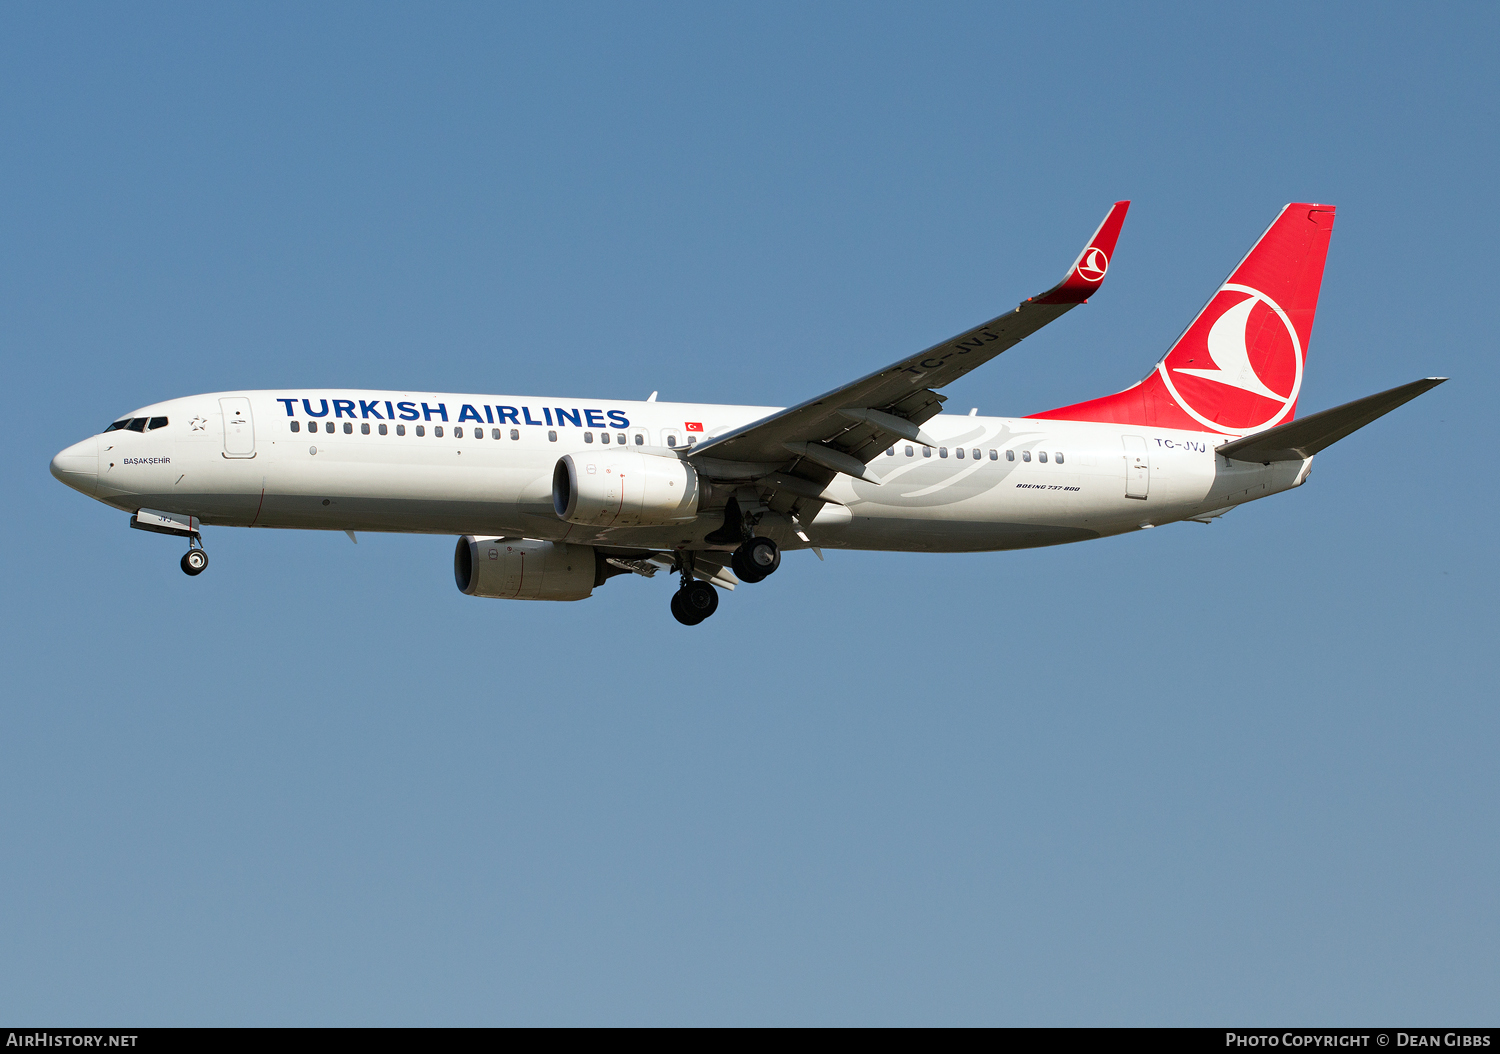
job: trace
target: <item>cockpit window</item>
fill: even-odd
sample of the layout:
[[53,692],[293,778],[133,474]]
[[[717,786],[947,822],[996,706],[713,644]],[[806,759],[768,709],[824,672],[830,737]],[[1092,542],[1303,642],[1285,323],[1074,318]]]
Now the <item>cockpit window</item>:
[[106,433],[126,428],[131,423],[129,418],[116,421],[112,423],[104,430]]
[[148,420],[147,418],[133,418],[124,426],[129,430],[137,432],[142,432],[145,430]]
[[164,416],[150,418],[147,427],[149,431],[168,426],[168,418]]

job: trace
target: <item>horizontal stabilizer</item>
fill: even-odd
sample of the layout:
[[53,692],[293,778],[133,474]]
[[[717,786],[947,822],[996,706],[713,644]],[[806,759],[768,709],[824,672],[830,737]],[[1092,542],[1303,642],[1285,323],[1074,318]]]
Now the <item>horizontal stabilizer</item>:
[[1298,461],[1313,455],[1403,404],[1444,382],[1448,378],[1434,377],[1419,380],[1284,424],[1228,443],[1216,449],[1225,457],[1250,462]]

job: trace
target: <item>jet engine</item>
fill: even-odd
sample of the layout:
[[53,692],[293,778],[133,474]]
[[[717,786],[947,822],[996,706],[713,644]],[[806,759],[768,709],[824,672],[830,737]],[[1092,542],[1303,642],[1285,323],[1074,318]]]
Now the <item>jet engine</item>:
[[696,518],[700,495],[699,479],[695,468],[676,457],[647,454],[623,449],[605,448],[598,451],[565,455],[556,464],[553,483],[553,504],[559,517],[570,523],[600,527],[623,526],[664,526]]
[[524,539],[464,536],[457,542],[454,567],[456,583],[461,592],[475,597],[553,601],[572,601],[588,598],[599,579],[600,561],[593,547]]

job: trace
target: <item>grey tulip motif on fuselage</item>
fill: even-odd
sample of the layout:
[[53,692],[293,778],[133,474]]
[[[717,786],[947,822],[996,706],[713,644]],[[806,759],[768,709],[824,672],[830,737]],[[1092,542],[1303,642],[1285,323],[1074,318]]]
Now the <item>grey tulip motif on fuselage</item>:
[[[882,482],[879,486],[858,480],[851,481],[858,500],[910,507],[934,507],[968,500],[1005,485],[1008,477],[1024,462],[1005,460],[1003,450],[1029,451],[1042,441],[1043,433],[1036,431],[1017,431],[1005,424],[997,433],[978,427],[948,440],[950,456],[944,460],[934,449],[931,457],[923,457],[920,445],[898,441],[894,458],[883,453],[869,467]],[[953,452],[961,446],[968,454],[977,446],[984,452],[980,460],[958,459]],[[989,461],[988,452],[992,448],[1002,451],[999,461]],[[914,457],[905,457],[905,448],[908,444],[914,448]]]

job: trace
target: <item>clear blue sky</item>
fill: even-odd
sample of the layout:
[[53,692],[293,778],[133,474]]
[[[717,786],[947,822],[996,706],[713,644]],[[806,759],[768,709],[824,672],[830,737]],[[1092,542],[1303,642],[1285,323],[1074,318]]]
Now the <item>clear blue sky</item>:
[[[1494,1024],[1500,983],[1496,496],[1497,13],[1494,5],[759,5],[6,5],[0,12],[0,335],[10,427],[3,473],[4,697],[0,707],[0,1019],[33,1023],[1189,1023]],[[183,576],[179,547],[51,479],[50,455],[142,403],[205,390],[326,385],[788,404],[992,317],[1055,281],[1113,199],[1135,200],[1103,294],[947,392],[960,410],[1022,414],[1120,389],[1143,375],[1285,201],[1320,200],[1340,207],[1301,405],[1306,412],[1434,373],[1454,380],[1320,456],[1309,485],[1216,522],[1040,551],[991,555],[791,554],[774,580],[738,591],[695,631],[671,621],[666,581],[616,580],[579,605],[475,601],[453,588],[450,539],[210,529],[208,574]]]

